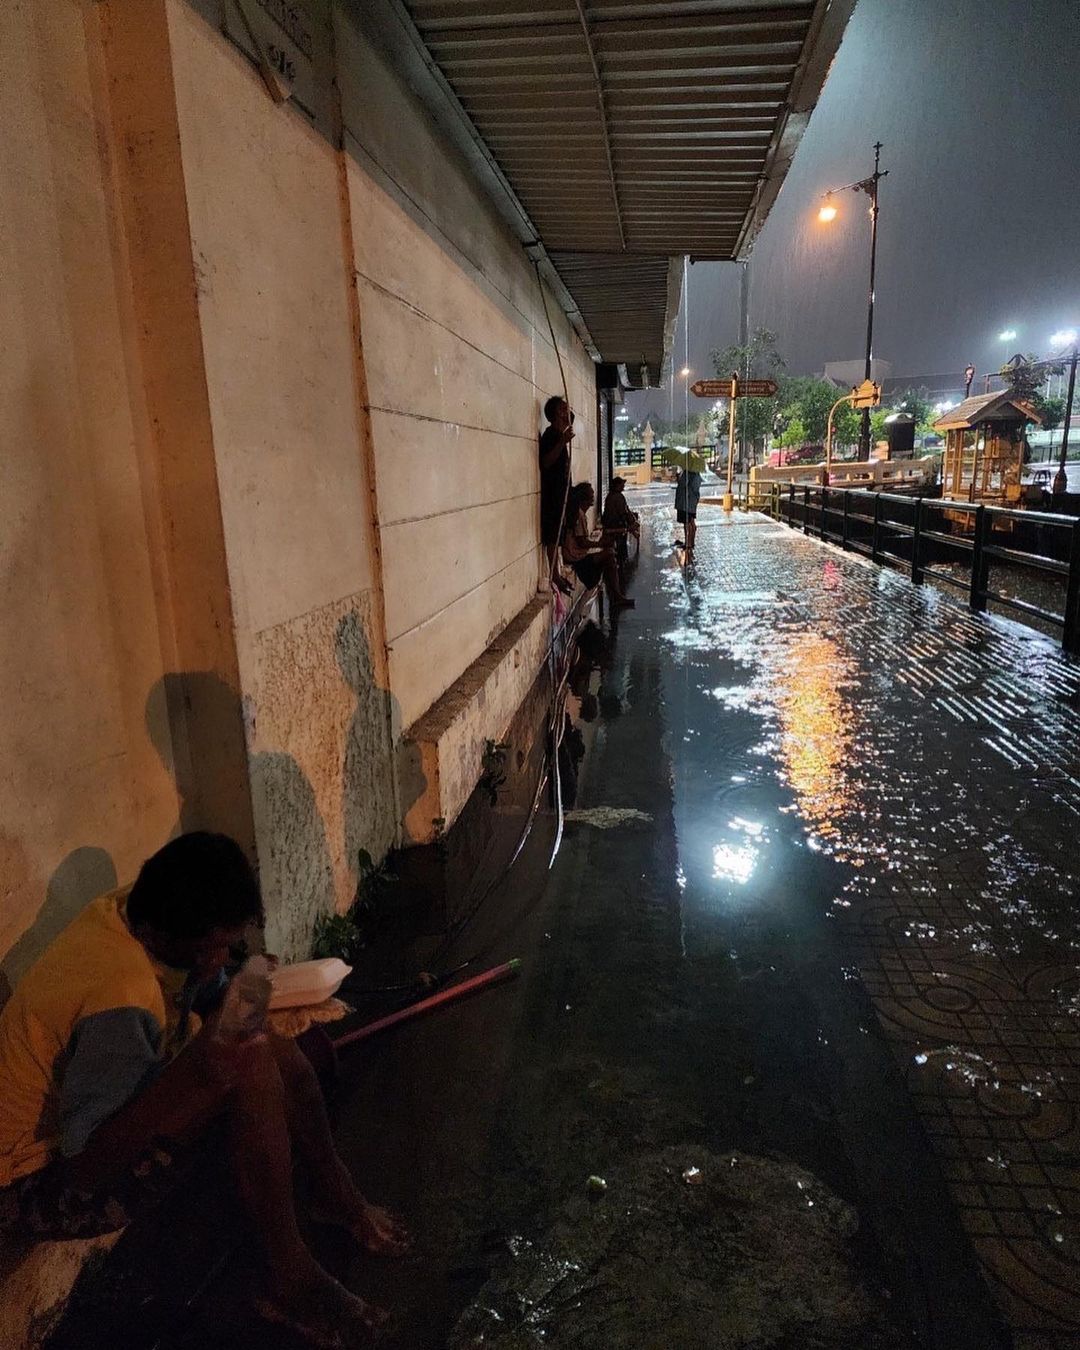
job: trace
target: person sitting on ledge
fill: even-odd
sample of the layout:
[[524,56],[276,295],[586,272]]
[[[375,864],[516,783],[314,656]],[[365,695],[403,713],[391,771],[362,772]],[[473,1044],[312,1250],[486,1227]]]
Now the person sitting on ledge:
[[259,1024],[237,1024],[226,972],[251,929],[264,920],[255,874],[237,842],[220,834],[190,833],[171,841],[144,863],[133,886],[93,901],[49,947],[19,983],[0,1016],[0,1237],[13,1242],[86,1238],[117,1230],[164,1198],[198,1155],[199,1136],[217,1121],[221,1124],[236,1201],[260,1248],[268,1281],[258,1311],[293,1328],[311,1343],[326,1346],[363,1344],[383,1319],[381,1311],[359,1300],[321,1268],[301,1238],[293,1192],[293,1161],[302,1162],[310,1179],[313,1219],[340,1226],[369,1252],[394,1256],[405,1250],[405,1233],[397,1219],[364,1199],[335,1149],[318,1080],[300,1048]]
[[586,514],[595,502],[595,493],[590,483],[582,482],[571,487],[567,507],[567,520],[562,542],[563,557],[587,589],[593,589],[599,585],[601,578],[605,580],[612,605],[617,608],[629,608],[634,606],[634,600],[627,597],[623,592],[613,545],[600,531],[595,535],[590,531]]
[[603,529],[614,537],[617,560],[620,564],[626,562],[628,557],[628,540],[630,536],[640,539],[640,520],[638,514],[631,509],[625,497],[626,479],[617,476],[612,478],[611,485],[604,504],[602,516]]

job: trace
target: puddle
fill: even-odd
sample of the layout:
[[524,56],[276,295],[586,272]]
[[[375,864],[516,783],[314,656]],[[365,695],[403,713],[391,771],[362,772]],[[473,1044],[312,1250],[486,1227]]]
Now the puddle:
[[579,1193],[568,1198],[548,1232],[534,1241],[512,1236],[503,1265],[462,1316],[449,1341],[450,1350],[531,1350],[552,1344],[571,1350],[698,1350],[757,1350],[788,1345],[827,1350],[897,1350],[907,1343],[891,1325],[885,1294],[870,1289],[856,1270],[852,1250],[858,1239],[856,1214],[809,1173],[789,1164],[737,1152],[718,1154],[696,1146],[680,1146],[642,1155],[605,1170],[603,1188],[582,1183]]

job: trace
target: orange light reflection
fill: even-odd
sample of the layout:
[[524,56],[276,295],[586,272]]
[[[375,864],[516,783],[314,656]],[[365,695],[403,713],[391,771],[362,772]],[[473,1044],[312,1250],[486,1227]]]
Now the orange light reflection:
[[821,839],[834,841],[842,834],[841,821],[854,806],[852,787],[845,772],[853,762],[854,744],[851,710],[842,689],[850,674],[847,662],[831,639],[807,633],[793,647],[783,670],[778,700],[781,727],[780,751],[788,782],[794,792],[800,811]]

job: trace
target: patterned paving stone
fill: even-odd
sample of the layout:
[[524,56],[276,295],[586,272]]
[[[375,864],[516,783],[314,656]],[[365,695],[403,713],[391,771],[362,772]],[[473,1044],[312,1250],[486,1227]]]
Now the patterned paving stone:
[[[1080,916],[1075,901],[1080,860],[1080,666],[1063,657],[1052,642],[1006,620],[971,615],[948,597],[763,518],[702,514],[695,567],[662,572],[677,625],[667,636],[675,651],[710,650],[730,661],[734,679],[716,694],[723,707],[749,709],[760,717],[760,741],[745,748],[770,762],[791,794],[810,848],[836,860],[845,879],[830,906],[841,942],[873,1001],[991,1287],[1023,1350],[1056,1350],[1080,1345]],[[656,536],[663,543],[666,517],[657,512]]]

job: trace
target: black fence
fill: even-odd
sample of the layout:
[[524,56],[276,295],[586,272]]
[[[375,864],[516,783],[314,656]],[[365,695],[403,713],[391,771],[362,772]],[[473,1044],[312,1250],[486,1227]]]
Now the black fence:
[[[766,499],[756,504],[792,527],[883,564],[904,570],[916,584],[929,579],[966,594],[971,611],[984,612],[991,603],[1030,619],[1036,619],[1058,631],[1065,651],[1080,655],[1080,520],[1070,516],[854,489],[778,483],[768,485]],[[1060,612],[990,587],[992,564],[1004,564],[1026,575],[1057,579],[1064,598]],[[960,574],[946,569],[959,563]]]

